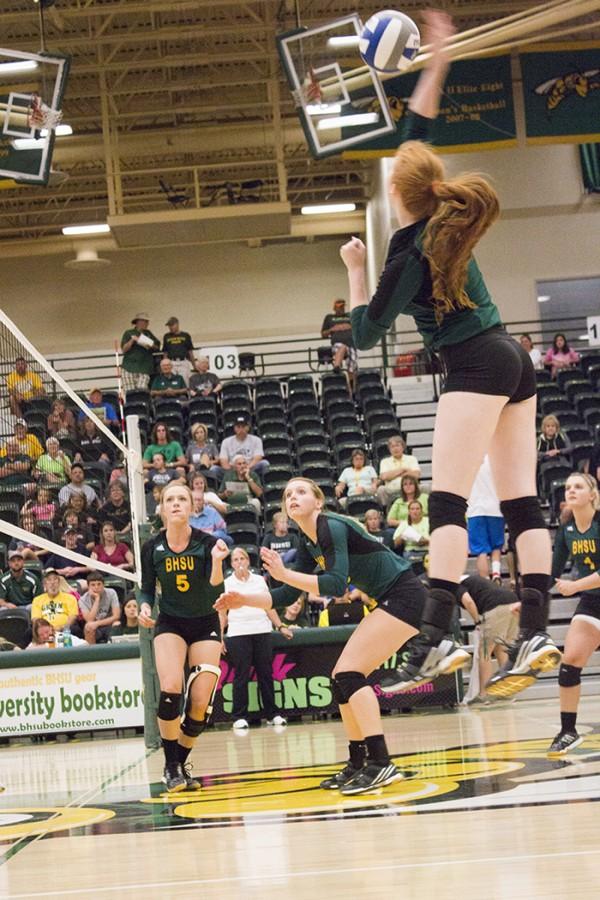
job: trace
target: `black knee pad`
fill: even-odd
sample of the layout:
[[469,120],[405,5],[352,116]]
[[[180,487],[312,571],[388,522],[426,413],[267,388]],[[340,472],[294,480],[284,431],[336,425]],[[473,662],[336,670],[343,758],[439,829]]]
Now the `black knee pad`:
[[157,714],[159,719],[166,721],[171,721],[177,719],[181,713],[182,693],[170,693],[161,691],[159,699]]
[[575,687],[581,683],[581,674],[582,668],[562,663],[559,669],[559,673],[558,682],[560,687]]
[[338,704],[347,704],[353,694],[369,685],[366,678],[361,672],[347,671],[337,672],[333,679],[334,689],[334,695]]
[[448,525],[455,525],[467,529],[466,517],[467,505],[467,500],[453,493],[435,490],[430,494],[428,508],[428,513],[430,528],[430,534],[437,528]]
[[536,529],[547,529],[537,496],[527,496],[501,502],[500,507],[508,528],[511,539],[515,541],[525,531]]
[[185,735],[192,738],[197,738],[205,729],[208,723],[207,717],[201,720],[194,719],[187,713],[181,723],[181,732]]

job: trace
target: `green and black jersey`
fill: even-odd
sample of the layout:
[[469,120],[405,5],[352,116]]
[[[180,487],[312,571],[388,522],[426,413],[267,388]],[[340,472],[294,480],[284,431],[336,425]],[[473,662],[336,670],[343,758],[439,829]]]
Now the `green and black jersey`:
[[0,579],[0,599],[13,604],[18,607],[24,607],[31,604],[34,597],[44,592],[40,581],[36,574],[30,571],[24,570],[20,578],[16,578],[10,571],[5,573]]
[[[491,298],[476,262],[472,257],[468,263],[465,291],[476,308],[462,309],[446,314],[440,324],[436,322],[429,263],[422,253],[423,233],[428,220],[424,219],[397,231],[391,240],[384,268],[375,293],[368,305],[362,305],[350,311],[354,342],[358,349],[371,349],[390,328],[399,314],[412,316],[426,347],[436,350],[444,346],[458,344],[501,323],[500,315]],[[427,140],[432,120],[411,112],[407,118],[403,140]]]
[[[583,578],[595,573],[600,573],[600,513],[596,513],[589,528],[583,532],[579,532],[574,519],[560,526],[556,533],[552,564],[552,574],[553,578],[559,578],[563,572],[566,562],[570,558],[576,571],[578,578]],[[600,578],[597,588],[582,592],[582,594],[600,596]]]
[[[400,575],[411,568],[408,561],[396,555],[373,537],[358,523],[352,519],[335,513],[325,512],[317,517],[317,539],[315,544],[301,532],[299,549],[292,570],[312,575],[318,565],[323,573],[318,575],[318,591],[321,596],[342,596],[350,583],[375,599],[381,597]],[[287,585],[272,590],[273,607],[288,607],[303,591]]]
[[193,618],[214,614],[213,605],[223,590],[223,583],[213,587],[210,583],[212,564],[211,549],[217,541],[213,536],[192,528],[189,544],[184,551],[177,553],[169,548],[164,530],[144,544],[142,550],[142,580],[139,603],[146,602],[153,606],[155,599],[157,580],[160,585],[159,608],[160,612],[174,617]]

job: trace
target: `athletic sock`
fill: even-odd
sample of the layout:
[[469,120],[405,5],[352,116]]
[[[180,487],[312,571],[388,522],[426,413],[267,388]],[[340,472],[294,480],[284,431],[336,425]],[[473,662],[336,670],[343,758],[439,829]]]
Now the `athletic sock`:
[[551,582],[551,576],[543,573],[530,573],[522,576],[522,582],[523,586],[520,597],[522,604],[520,619],[520,637],[525,638],[538,631],[546,631],[549,602],[548,594]]
[[492,561],[492,575],[493,577],[497,577],[501,576],[501,562],[499,561]]
[[178,752],[178,760],[181,764],[183,766],[186,762],[188,758],[192,748],[186,747],[179,743],[177,744]]
[[168,740],[162,737],[162,744],[165,757],[165,761],[168,766],[175,765],[179,762],[178,749],[179,745],[177,740]]
[[359,769],[363,767],[366,757],[367,750],[365,742],[362,740],[358,741],[352,739],[349,743],[349,760],[354,769]]
[[386,744],[385,739],[383,734],[370,736],[365,738],[365,742],[368,756],[368,761],[376,764],[382,766],[390,764],[390,759]]
[[577,713],[569,712],[561,712],[561,729],[562,733],[569,732],[576,732],[576,727]]
[[421,632],[433,646],[437,645],[452,628],[452,620],[456,606],[456,597],[459,584],[442,579],[430,578],[429,596],[425,603],[422,616]]

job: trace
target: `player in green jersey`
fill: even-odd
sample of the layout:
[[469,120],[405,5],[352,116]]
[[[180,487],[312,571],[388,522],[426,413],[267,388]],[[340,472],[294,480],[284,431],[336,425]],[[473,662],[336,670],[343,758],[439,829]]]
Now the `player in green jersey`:
[[[164,488],[161,497],[161,513],[165,527],[158,535],[145,543],[142,550],[142,576],[139,622],[144,627],[155,626],[154,651],[161,692],[158,707],[158,722],[165,756],[164,781],[169,792],[201,788],[200,783],[192,778],[187,760],[195,741],[208,722],[219,680],[222,639],[219,617],[212,606],[223,589],[223,561],[230,552],[225,542],[192,528],[188,521],[193,509],[193,498],[188,487],[177,482]],[[160,590],[158,601],[159,614],[155,622],[151,617],[158,583]],[[191,669],[183,695],[183,675],[186,661]]]
[[[600,644],[600,521],[598,484],[593,476],[574,472],[567,480],[565,488],[565,500],[571,516],[557,531],[554,548],[552,574],[557,580],[556,585],[560,593],[566,597],[581,594],[566,636],[563,660],[559,672],[561,729],[554,739],[548,751],[550,757],[563,756],[582,742],[583,738],[577,733],[576,723],[581,687],[581,671]],[[568,558],[572,561],[575,578],[570,581],[561,577]]]
[[506,698],[532,683],[539,672],[554,668],[560,661],[560,653],[546,632],[550,582],[551,540],[537,499],[535,436],[536,396],[535,372],[529,355],[505,330],[471,251],[499,215],[499,198],[489,183],[478,174],[467,173],[449,179],[439,156],[425,143],[438,112],[443,86],[450,63],[448,47],[454,28],[448,14],[431,10],[424,13],[430,57],[409,101],[404,143],[398,149],[390,176],[389,195],[400,227],[391,240],[385,266],[374,295],[369,299],[366,277],[366,247],[356,236],[339,251],[348,271],[353,338],[358,349],[370,349],[383,337],[400,313],[412,316],[426,346],[439,353],[445,376],[435,422],[429,514],[431,537],[429,559],[430,595],[424,611],[421,638],[412,645],[410,659],[396,673],[396,682],[384,689],[395,693],[412,688],[435,669],[438,642],[448,633],[467,556],[466,506],[476,475],[486,453],[490,457],[496,489],[512,540],[516,544],[522,571],[520,632],[506,663],[489,681],[486,692]]
[[[260,550],[263,564],[271,576],[283,586],[252,598],[252,605],[286,607],[303,592],[340,597],[345,591],[349,581],[378,602],[377,607],[361,621],[341,653],[332,673],[332,692],[338,704],[349,743],[349,760],[345,767],[320,784],[324,789],[338,789],[345,795],[359,794],[379,789],[403,776],[390,759],[383,733],[378,698],[366,678],[407,641],[417,633],[427,593],[408,562],[381,544],[353,519],[323,510],[325,499],[319,487],[309,479],[298,477],[290,480],[284,491],[285,512],[300,528],[301,538],[293,568],[286,567],[278,553],[267,548]],[[217,609],[233,608],[250,602],[248,596],[228,593],[219,598]],[[453,645],[455,654],[445,654],[446,672],[455,671],[469,655]],[[313,574],[317,566],[322,573]]]

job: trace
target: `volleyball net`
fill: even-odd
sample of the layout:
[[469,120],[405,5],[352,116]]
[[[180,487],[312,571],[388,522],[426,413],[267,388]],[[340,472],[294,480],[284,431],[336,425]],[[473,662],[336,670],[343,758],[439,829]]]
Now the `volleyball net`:
[[[113,431],[107,411],[111,400],[93,408],[71,387],[4,312],[0,309],[0,541],[15,542],[50,552],[73,561],[75,566],[85,566],[139,585],[141,578],[141,561],[139,527],[143,523],[145,510],[141,448],[137,416],[127,417],[125,433]],[[130,544],[134,559],[133,572],[95,560],[58,542],[59,532],[36,519],[36,495],[38,487],[45,487],[57,505],[60,489],[70,482],[70,467],[80,452],[78,444],[86,430],[101,437],[113,458],[115,467],[122,463],[123,485],[131,517],[131,530],[125,537]],[[100,505],[106,498],[111,483],[111,468],[92,462],[82,462],[85,483],[95,491]],[[71,426],[54,421],[53,402],[58,399],[72,413]],[[74,493],[82,492],[77,485],[69,489]],[[87,428],[86,421],[92,421],[96,429]],[[47,442],[54,435],[56,441]]]

